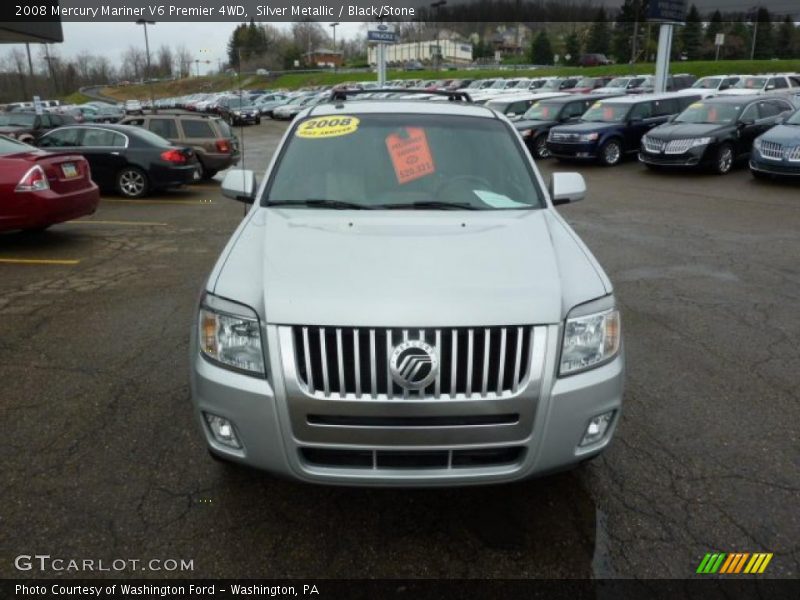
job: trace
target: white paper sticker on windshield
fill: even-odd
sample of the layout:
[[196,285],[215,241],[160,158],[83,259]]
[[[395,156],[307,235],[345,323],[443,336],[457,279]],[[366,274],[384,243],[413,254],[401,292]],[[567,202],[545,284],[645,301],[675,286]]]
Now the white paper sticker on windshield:
[[485,190],[473,190],[474,193],[486,204],[494,208],[515,208],[526,207],[529,205],[512,200],[505,195]]

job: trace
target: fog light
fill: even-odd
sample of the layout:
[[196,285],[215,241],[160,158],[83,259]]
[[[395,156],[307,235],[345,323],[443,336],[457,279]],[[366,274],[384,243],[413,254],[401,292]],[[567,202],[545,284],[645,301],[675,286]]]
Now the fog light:
[[242,447],[237,437],[232,423],[228,420],[222,417],[204,412],[204,415],[215,440],[221,444],[238,449]]
[[604,437],[610,425],[615,411],[611,411],[597,416],[591,419],[587,427],[583,437],[579,445],[584,446],[590,445],[599,441]]

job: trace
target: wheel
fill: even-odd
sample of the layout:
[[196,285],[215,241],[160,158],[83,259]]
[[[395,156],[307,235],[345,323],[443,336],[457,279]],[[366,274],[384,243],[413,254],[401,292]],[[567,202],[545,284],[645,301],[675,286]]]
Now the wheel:
[[600,149],[599,159],[602,165],[607,166],[615,166],[621,161],[622,155],[622,149],[620,141],[617,139],[610,139],[604,143]]
[[146,195],[148,191],[149,185],[146,173],[139,168],[130,166],[120,170],[117,176],[117,189],[120,194],[128,198],[140,198]]
[[734,161],[734,154],[732,146],[729,144],[722,144],[717,150],[712,166],[713,170],[718,174],[723,175],[728,173],[732,168]]
[[543,159],[548,158],[552,155],[546,145],[546,136],[542,134],[535,138],[533,143],[534,155],[535,158]]

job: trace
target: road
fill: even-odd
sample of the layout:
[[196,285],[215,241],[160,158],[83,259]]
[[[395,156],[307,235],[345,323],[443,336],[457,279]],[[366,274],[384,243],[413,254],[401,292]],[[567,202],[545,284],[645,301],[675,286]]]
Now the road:
[[[0,577],[58,576],[57,570],[16,572],[12,560],[19,554],[43,554],[70,559],[192,559],[192,572],[122,571],[121,576],[264,577],[691,577],[705,552],[774,552],[766,577],[797,577],[800,572],[800,482],[799,313],[800,195],[796,185],[755,182],[744,169],[725,177],[680,173],[652,174],[634,162],[615,169],[581,166],[590,190],[587,201],[559,208],[607,268],[622,307],[630,371],[624,409],[615,442],[603,457],[574,472],[511,485],[449,490],[371,490],[299,485],[250,470],[228,470],[208,458],[189,405],[187,345],[194,307],[205,276],[243,214],[243,206],[220,197],[217,181],[132,203],[109,195],[92,218],[58,226],[39,236],[0,235],[0,317],[0,417],[3,446]],[[262,172],[286,125],[268,122],[245,130],[247,165]],[[543,173],[574,168],[546,161]],[[19,258],[46,261],[40,264],[14,264]]]

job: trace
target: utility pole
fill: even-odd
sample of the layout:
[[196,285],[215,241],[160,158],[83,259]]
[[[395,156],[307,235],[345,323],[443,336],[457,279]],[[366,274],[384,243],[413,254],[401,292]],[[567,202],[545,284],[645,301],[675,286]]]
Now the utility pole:
[[33,65],[30,48],[30,44],[26,42],[25,46],[26,46],[27,57],[28,61],[29,71],[30,76],[33,77],[34,74]]
[[758,31],[758,23],[759,25],[758,16],[758,8],[754,9],[753,26],[754,24],[753,31],[753,36],[752,40],[751,49],[750,60],[754,60],[754,56],[756,47],[756,43]]
[[144,33],[146,49],[146,65],[145,78],[148,86],[150,98],[150,107],[152,113],[156,113],[156,110],[154,96],[152,85],[151,66],[151,62],[149,46],[149,41],[147,31],[147,24],[155,25],[155,21],[150,21],[142,18],[136,21],[136,25],[142,25],[144,29]]
[[335,22],[328,25],[332,28],[333,36],[333,49],[334,55],[333,53],[334,63],[334,72],[336,72],[338,67],[336,60],[336,27],[340,25],[340,22]]
[[435,39],[436,43],[435,48],[436,53],[435,58],[435,70],[440,70],[442,54],[439,44],[440,29],[439,18],[439,12],[441,7],[447,4],[447,0],[439,0],[430,4],[431,8],[435,9]]

